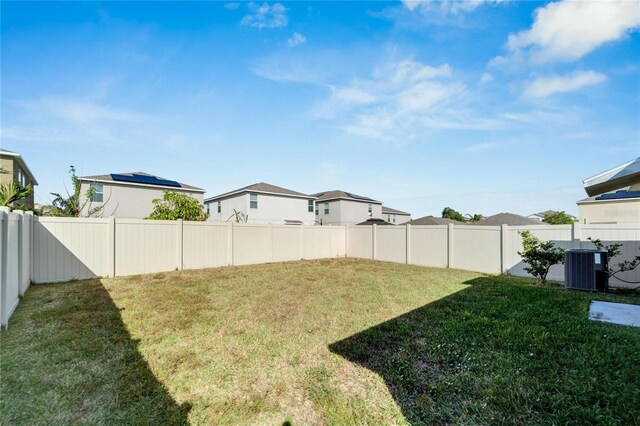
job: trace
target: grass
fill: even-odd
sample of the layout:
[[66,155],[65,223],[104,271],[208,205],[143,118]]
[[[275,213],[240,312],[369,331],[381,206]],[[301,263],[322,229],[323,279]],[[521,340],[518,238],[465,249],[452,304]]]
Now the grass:
[[581,293],[533,285],[530,280],[487,276],[478,273],[349,259],[335,259],[179,272],[32,286],[0,338],[0,424],[100,423],[135,424],[339,424],[590,424],[636,424],[640,422],[640,379],[637,362],[640,351],[640,329],[588,321],[585,316],[591,299],[640,303],[640,297]]

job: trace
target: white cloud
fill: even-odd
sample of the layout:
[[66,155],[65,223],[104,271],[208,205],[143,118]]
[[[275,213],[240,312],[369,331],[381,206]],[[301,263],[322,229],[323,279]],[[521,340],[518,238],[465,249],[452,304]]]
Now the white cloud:
[[240,3],[236,2],[231,2],[233,3],[228,3],[224,4],[224,8],[232,10],[238,9],[240,5]]
[[495,142],[488,142],[486,143],[481,143],[469,146],[461,150],[462,153],[469,154],[487,151],[494,150],[503,146],[505,146]]
[[565,0],[551,3],[536,10],[533,24],[530,29],[514,34],[509,35],[507,45],[508,52],[507,57],[497,57],[491,63],[496,64],[515,61],[529,60],[534,63],[539,64],[555,61],[573,61],[579,59],[604,44],[624,37],[630,32],[640,28],[640,8],[637,1],[614,0],[610,1],[580,1]]
[[35,101],[23,101],[15,103],[29,110],[32,114],[50,115],[69,122],[80,123],[87,123],[103,121],[139,122],[150,118],[148,116],[123,109],[113,108],[109,106],[83,100],[70,98],[45,98]]
[[292,36],[292,37],[287,40],[289,46],[291,47],[295,47],[300,45],[306,43],[306,37],[303,35],[297,32],[295,32]]
[[410,10],[425,13],[437,11],[444,14],[450,14],[455,15],[461,13],[472,12],[480,6],[484,4],[496,4],[501,3],[505,0],[440,0],[436,1],[432,0],[402,0],[403,5]]
[[539,77],[527,83],[524,92],[524,96],[535,98],[546,97],[558,93],[563,93],[575,91],[587,86],[599,84],[607,80],[606,75],[592,71],[577,71],[572,73],[564,75],[554,75]]
[[287,9],[282,4],[277,3],[270,5],[266,2],[261,5],[252,2],[247,5],[251,13],[243,17],[241,24],[260,29],[271,29],[285,27],[288,25]]
[[484,72],[486,73],[483,73],[480,79],[480,83],[483,84],[489,83],[490,82],[494,80],[494,78],[492,74],[488,73]]

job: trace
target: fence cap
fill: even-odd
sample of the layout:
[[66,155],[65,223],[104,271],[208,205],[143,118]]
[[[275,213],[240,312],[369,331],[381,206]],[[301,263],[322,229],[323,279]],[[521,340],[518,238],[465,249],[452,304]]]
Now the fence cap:
[[6,206],[0,206],[0,212],[10,213],[11,211],[10,207]]

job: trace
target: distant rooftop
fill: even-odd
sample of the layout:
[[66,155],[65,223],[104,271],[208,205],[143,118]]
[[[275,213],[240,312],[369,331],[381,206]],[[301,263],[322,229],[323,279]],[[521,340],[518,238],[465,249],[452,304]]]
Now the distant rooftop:
[[370,218],[363,222],[355,224],[358,225],[373,225],[373,224],[385,226],[389,225],[394,226],[394,225],[382,219],[376,218]]
[[405,215],[409,215],[410,217],[410,213],[394,209],[386,206],[382,206],[382,214],[390,214]]
[[408,224],[413,225],[444,225],[453,224],[462,225],[466,223],[447,218],[437,217],[429,215],[409,221]]
[[153,186],[168,188],[178,188],[190,190],[196,192],[205,192],[205,190],[200,188],[149,174],[144,172],[131,172],[127,173],[115,173],[103,175],[84,176],[77,178],[82,181],[90,181],[111,182],[115,184],[133,184]]
[[260,182],[218,195],[206,199],[205,202],[227,197],[233,195],[248,192],[283,195],[311,199],[313,196],[270,184],[264,182]]
[[531,225],[541,225],[541,222],[534,220],[530,219],[526,217],[511,213],[500,213],[488,217],[484,219],[477,222],[472,223],[472,225],[485,226],[497,226],[505,224],[506,225],[516,226]]
[[2,148],[0,148],[0,156],[4,156],[13,157],[19,163],[22,170],[29,175],[30,180],[33,185],[39,185],[35,177],[26,164],[22,157],[19,153]]
[[313,194],[313,196],[317,198],[317,201],[328,201],[338,199],[343,199],[353,201],[366,202],[376,204],[382,204],[381,202],[370,198],[347,192],[340,190],[332,190]]

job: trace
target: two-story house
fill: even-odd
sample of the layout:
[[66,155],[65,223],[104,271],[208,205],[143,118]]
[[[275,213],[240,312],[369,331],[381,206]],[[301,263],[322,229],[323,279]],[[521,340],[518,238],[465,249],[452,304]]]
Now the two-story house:
[[[39,184],[27,166],[23,158],[19,153],[0,148],[0,167],[2,171],[0,174],[0,184],[4,184],[10,182],[16,182],[24,187],[31,185],[32,188]],[[17,203],[29,209],[34,209],[34,192],[32,191],[30,195]]]
[[[172,191],[187,194],[202,203],[205,190],[189,185],[175,181],[166,179],[142,172],[124,173],[78,177],[81,184],[81,194],[79,202],[82,207],[81,216],[87,216],[94,210],[93,216],[101,217],[144,218],[148,217],[153,210],[153,200],[163,197],[163,191]],[[88,200],[89,189],[92,189],[92,195]]]
[[371,218],[376,219],[384,219],[382,213],[382,202],[376,200],[340,190],[333,190],[314,194],[316,201],[316,222],[326,225],[332,224],[337,225],[354,225],[365,221]]
[[301,225],[311,225],[315,224],[314,209],[315,204],[313,196],[270,184],[262,182],[244,187],[205,199],[204,203],[209,216],[209,220],[220,221],[235,221],[235,212],[248,216],[247,223],[263,223]]

